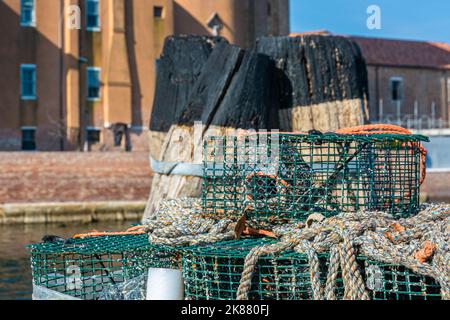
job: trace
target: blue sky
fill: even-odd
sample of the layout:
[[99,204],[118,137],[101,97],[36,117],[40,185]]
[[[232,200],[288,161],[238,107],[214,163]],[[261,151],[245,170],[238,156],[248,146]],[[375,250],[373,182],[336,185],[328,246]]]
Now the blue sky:
[[[363,36],[434,41],[438,41],[450,43],[450,0],[290,0],[291,32],[299,32],[311,30],[325,29],[336,34],[359,35]],[[378,5],[381,10],[381,30],[368,30],[366,23],[368,16],[366,12],[369,5]]]

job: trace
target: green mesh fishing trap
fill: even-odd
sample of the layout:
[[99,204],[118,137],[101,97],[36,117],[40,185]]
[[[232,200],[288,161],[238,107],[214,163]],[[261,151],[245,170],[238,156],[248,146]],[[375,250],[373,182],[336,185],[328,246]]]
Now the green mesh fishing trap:
[[[277,242],[267,238],[260,239],[246,238],[239,240],[226,241],[209,245],[195,246],[183,250],[182,267],[185,284],[185,298],[192,300],[235,300],[243,270],[245,257],[253,247]],[[253,278],[249,299],[254,300],[309,300],[313,298],[307,255],[289,251],[280,254],[264,256],[259,259]],[[418,275],[401,266],[380,263],[369,260],[362,256],[358,256],[358,263],[371,299],[378,300],[386,300],[441,299],[439,285],[431,278]],[[325,285],[329,259],[329,254],[319,254],[321,286]],[[337,299],[342,299],[344,292],[343,281],[340,274],[336,280],[335,294]]]
[[[196,246],[183,250],[182,266],[185,283],[185,298],[191,300],[235,300],[244,266],[244,259],[253,247],[273,243],[277,241],[266,238],[260,239],[248,238],[239,240],[228,241],[202,246]],[[252,287],[249,293],[249,300],[312,300],[312,292],[307,255],[291,252],[282,253],[278,255],[269,255],[260,258],[252,283]],[[319,257],[321,264],[321,280],[325,284],[328,256],[322,253]],[[337,296],[343,295],[342,282],[339,278],[336,283],[338,288]]]
[[441,289],[439,285],[433,278],[424,276],[417,274],[402,266],[395,265],[372,261],[365,258],[360,258],[364,263],[364,267],[366,283],[366,287],[371,291],[372,300],[441,300]]
[[258,134],[242,136],[210,137],[204,141],[202,201],[205,214],[217,217],[240,217],[245,210],[250,221],[256,217],[259,221],[272,223],[295,219],[304,220],[312,212],[319,212],[326,216],[361,210],[384,211],[399,217],[406,217],[416,213],[419,208],[419,190],[424,156],[420,148],[420,143],[428,138],[417,135],[387,134],[356,135],[325,134]]
[[64,242],[43,243],[30,245],[31,253],[31,266],[34,285],[44,287],[51,290],[71,296],[87,300],[97,300],[103,298],[108,299],[107,291],[128,281],[142,276],[145,280],[147,270],[152,267],[179,268],[179,257],[176,251],[170,247],[151,245],[148,240],[148,234],[140,235],[110,236],[92,237],[81,239],[69,239]]

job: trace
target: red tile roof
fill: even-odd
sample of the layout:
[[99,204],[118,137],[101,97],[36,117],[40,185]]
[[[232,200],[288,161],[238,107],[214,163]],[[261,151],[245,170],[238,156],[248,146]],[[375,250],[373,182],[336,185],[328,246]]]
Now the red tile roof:
[[[388,39],[351,36],[350,36],[346,36],[355,41],[359,45],[368,65],[400,66],[403,67],[418,67],[450,70],[450,44],[446,43]],[[319,30],[317,31],[311,31],[303,33],[294,33],[290,36],[309,35],[331,35],[327,30]]]

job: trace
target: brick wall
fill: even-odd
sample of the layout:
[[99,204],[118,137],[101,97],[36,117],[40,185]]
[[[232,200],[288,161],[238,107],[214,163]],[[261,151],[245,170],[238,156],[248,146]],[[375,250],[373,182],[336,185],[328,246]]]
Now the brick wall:
[[151,183],[151,174],[148,159],[148,153],[141,152],[129,153],[118,152],[114,153],[105,152],[79,153],[63,153],[0,153],[0,203],[47,202],[76,201],[118,201],[125,200],[130,201],[147,199]]
[[7,151],[16,151],[21,149],[21,132],[22,131],[14,129],[2,128],[0,130],[0,150]]

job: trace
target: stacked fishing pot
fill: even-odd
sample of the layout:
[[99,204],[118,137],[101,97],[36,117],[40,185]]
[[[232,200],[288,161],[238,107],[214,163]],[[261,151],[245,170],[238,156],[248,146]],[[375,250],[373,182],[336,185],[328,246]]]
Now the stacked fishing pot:
[[449,206],[419,205],[419,188],[424,179],[425,151],[421,144],[428,138],[411,134],[403,129],[390,126],[365,126],[329,133],[259,133],[241,132],[237,135],[207,137],[203,143],[203,160],[202,197],[164,200],[153,217],[125,232],[111,233],[96,232],[78,235],[71,239],[46,239],[43,243],[31,246],[33,278],[35,299],[181,299],[243,299],[266,300],[360,299],[400,300],[448,298],[448,268],[447,229]]
[[[425,177],[425,150],[422,145],[427,139],[398,127],[376,125],[339,130],[335,133],[324,133],[313,131],[306,133],[241,133],[236,136],[209,137],[204,143],[202,210],[204,216],[238,221],[234,240],[192,246],[184,249],[182,262],[186,299],[379,299],[383,300],[438,299],[447,294],[442,286],[448,285],[448,270],[444,267],[444,276],[438,276],[438,266],[445,266],[446,256],[435,256],[445,262],[429,266],[434,244],[424,240],[404,240],[420,226],[424,235],[428,226],[439,220],[441,232],[448,215],[445,208],[419,205],[419,188]],[[243,236],[242,230],[250,230],[248,236]],[[435,243],[447,244],[436,238]],[[395,255],[410,255],[400,259]]]

